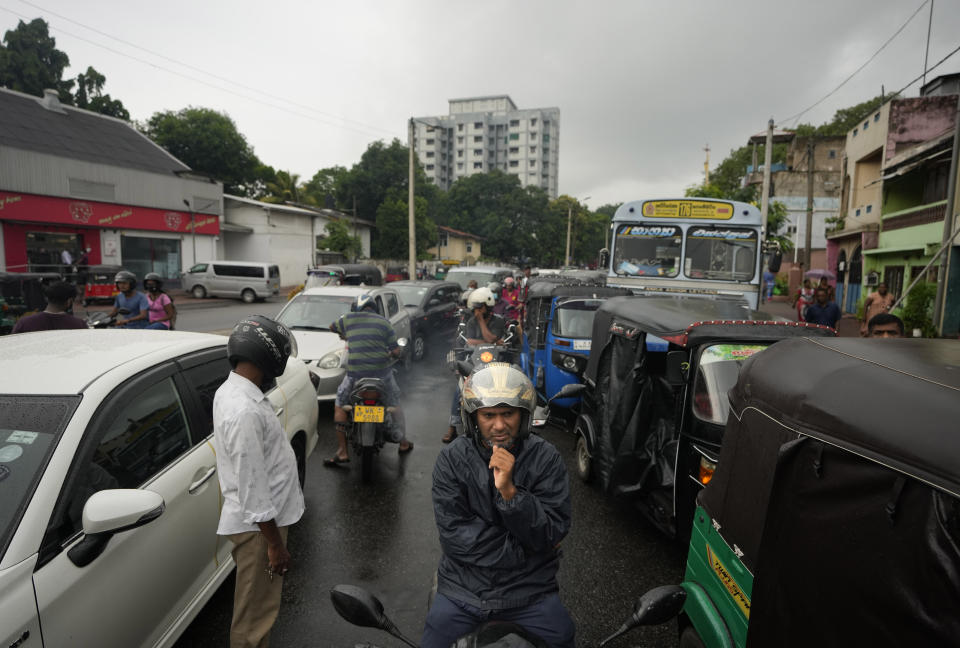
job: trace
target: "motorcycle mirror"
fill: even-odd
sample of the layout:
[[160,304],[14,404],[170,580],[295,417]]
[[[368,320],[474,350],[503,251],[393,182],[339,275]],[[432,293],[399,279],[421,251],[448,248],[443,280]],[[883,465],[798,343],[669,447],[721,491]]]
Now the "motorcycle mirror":
[[601,648],[617,637],[640,625],[655,625],[663,623],[677,616],[683,608],[687,594],[685,589],[678,585],[668,585],[655,588],[645,593],[635,604],[633,615],[615,632],[599,643]]
[[581,383],[570,383],[565,385],[552,397],[548,400],[551,402],[559,398],[566,398],[577,395],[586,390],[586,386]]
[[417,648],[417,644],[413,643],[402,634],[385,614],[382,603],[373,595],[362,588],[351,585],[340,584],[333,587],[330,592],[331,601],[336,611],[344,619],[355,626],[378,628],[396,637],[413,648]]
[[549,409],[550,408],[538,405],[535,408],[531,425],[534,427],[541,427],[545,426],[549,418]]
[[465,378],[471,374],[473,370],[473,365],[466,361],[462,360],[458,360],[456,363],[458,373]]

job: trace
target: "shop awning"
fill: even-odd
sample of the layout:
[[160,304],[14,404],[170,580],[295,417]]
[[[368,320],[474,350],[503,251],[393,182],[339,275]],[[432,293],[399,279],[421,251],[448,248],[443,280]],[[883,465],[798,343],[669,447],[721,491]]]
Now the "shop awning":
[[237,233],[250,234],[254,233],[254,229],[250,227],[231,223],[225,221],[220,224],[222,231],[227,232]]

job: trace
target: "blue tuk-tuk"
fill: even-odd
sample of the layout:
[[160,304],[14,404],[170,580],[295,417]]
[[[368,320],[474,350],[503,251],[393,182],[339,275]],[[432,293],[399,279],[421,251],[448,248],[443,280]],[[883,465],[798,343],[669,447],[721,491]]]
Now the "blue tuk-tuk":
[[[559,275],[533,279],[528,286],[525,307],[520,365],[535,386],[540,402],[546,402],[560,391],[566,384],[578,383],[586,367],[590,351],[593,320],[595,313],[605,298],[632,294],[628,289],[608,287],[599,282],[589,282]],[[560,408],[570,408],[580,401],[578,396],[553,400],[553,405]]]

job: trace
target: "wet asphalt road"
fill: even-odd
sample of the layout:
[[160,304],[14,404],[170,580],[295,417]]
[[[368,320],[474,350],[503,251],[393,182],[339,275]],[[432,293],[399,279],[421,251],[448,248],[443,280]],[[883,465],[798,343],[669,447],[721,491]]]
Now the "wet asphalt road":
[[[362,484],[357,461],[349,468],[325,468],[321,460],[333,454],[332,406],[320,407],[320,443],[308,462],[305,496],[307,509],[302,521],[290,530],[289,547],[293,561],[285,583],[282,607],[270,641],[273,647],[353,646],[361,642],[396,647],[404,644],[378,630],[356,628],[343,621],[331,607],[329,589],[338,582],[363,586],[378,596],[395,624],[415,642],[419,639],[427,609],[427,598],[440,553],[430,498],[432,468],[448,418],[453,381],[436,352],[399,379],[403,390],[408,436],[416,444],[413,452],[400,458],[391,444],[376,458],[374,483]],[[542,434],[563,452],[571,478],[574,526],[563,544],[560,578],[561,596],[577,625],[577,646],[594,646],[629,617],[635,599],[652,586],[680,581],[685,550],[662,537],[629,509],[610,502],[594,487],[581,483],[574,473],[574,439],[567,431],[551,425]],[[182,636],[175,648],[208,648],[227,645],[232,603],[233,579],[232,575]],[[631,646],[677,646],[675,623],[663,626],[637,629],[610,645],[616,648]]]

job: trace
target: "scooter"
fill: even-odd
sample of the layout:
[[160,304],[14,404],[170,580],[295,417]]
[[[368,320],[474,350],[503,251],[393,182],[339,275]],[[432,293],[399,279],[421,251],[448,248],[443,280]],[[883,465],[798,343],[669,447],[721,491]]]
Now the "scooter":
[[[333,587],[330,592],[332,604],[341,617],[355,626],[377,628],[390,634],[412,648],[418,648],[417,644],[406,637],[387,616],[380,600],[363,588],[351,585],[340,584]],[[602,648],[639,625],[658,625],[675,617],[683,607],[686,599],[686,590],[677,585],[668,585],[655,588],[644,594],[636,603],[632,615],[613,633],[599,643]],[[503,647],[508,648],[546,648],[547,644],[541,639],[525,630],[519,625],[507,622],[489,621],[482,624],[472,632],[457,640],[455,648]]]
[[[88,328],[93,329],[104,329],[112,327],[116,322],[117,316],[109,317],[104,311],[97,311],[92,313],[87,312],[85,319]],[[118,310],[118,315],[128,315],[131,311],[122,308]]]
[[[361,458],[361,477],[364,482],[371,482],[373,471],[373,458],[385,444],[389,436],[388,432],[394,424],[395,407],[386,406],[387,391],[382,379],[374,377],[366,377],[357,379],[350,394],[349,402],[343,408],[352,417],[352,425],[347,434],[356,456]],[[407,338],[401,338],[396,341],[400,347],[406,347]]]

